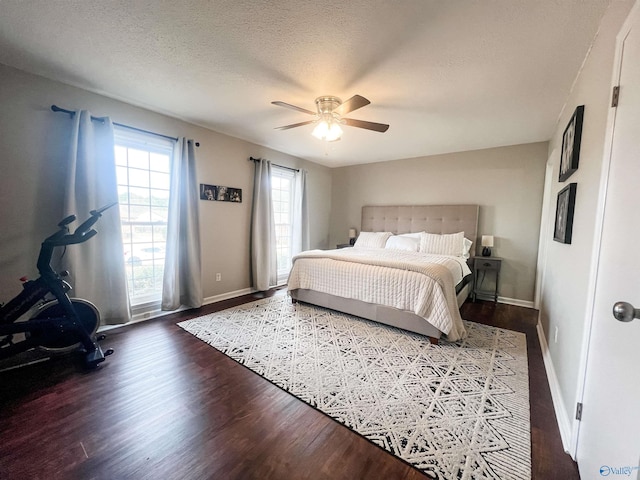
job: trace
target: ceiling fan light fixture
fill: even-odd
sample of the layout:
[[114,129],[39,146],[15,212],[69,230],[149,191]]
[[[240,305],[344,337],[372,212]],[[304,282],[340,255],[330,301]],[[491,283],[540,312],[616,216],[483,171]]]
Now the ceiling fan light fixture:
[[321,119],[318,123],[314,129],[312,135],[317,138],[329,142],[335,141],[340,139],[343,132],[341,128],[337,122],[331,120]]
[[340,98],[333,96],[322,96],[315,99],[317,113],[316,112],[280,101],[271,102],[272,104],[301,112],[315,117],[315,119],[275,128],[282,130],[286,130],[311,124],[315,125],[312,135],[317,138],[329,142],[339,140],[343,133],[341,125],[365,129],[383,133],[388,130],[389,125],[372,122],[352,119],[343,116],[370,104],[370,101],[359,95],[354,95],[343,103]]

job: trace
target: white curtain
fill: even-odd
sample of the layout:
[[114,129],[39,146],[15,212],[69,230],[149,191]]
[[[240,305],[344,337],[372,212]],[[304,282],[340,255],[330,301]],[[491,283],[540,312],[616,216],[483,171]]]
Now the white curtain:
[[162,310],[175,310],[181,306],[200,307],[203,301],[201,278],[201,253],[198,209],[199,191],[197,180],[194,141],[179,137],[176,144],[172,161],[169,212],[162,296]]
[[307,172],[304,170],[298,170],[295,175],[293,214],[293,234],[292,255],[295,255],[310,248],[309,233],[308,203],[307,200]]
[[255,163],[253,202],[250,237],[252,286],[260,291],[265,291],[277,284],[276,245],[275,226],[272,199],[271,180],[271,162],[259,158]]
[[[100,233],[83,244],[68,246],[63,261],[64,268],[70,271],[73,296],[83,298],[95,304],[101,315],[101,324],[117,324],[129,322],[130,310],[127,287],[119,212],[116,206],[103,212],[102,217],[94,227]],[[118,200],[114,147],[113,124],[108,117],[93,120],[89,111],[81,110],[73,114],[70,150],[66,182],[64,205],[65,215],[75,214],[78,220],[69,226],[72,229],[90,216],[88,212]]]

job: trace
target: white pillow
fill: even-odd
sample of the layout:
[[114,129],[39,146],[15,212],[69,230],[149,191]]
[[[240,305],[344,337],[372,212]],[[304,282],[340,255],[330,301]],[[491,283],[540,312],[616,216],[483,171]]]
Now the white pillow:
[[426,233],[424,232],[417,232],[415,233],[409,233],[399,234],[398,236],[402,237],[415,238],[420,239],[422,235],[422,233]]
[[360,233],[353,247],[381,248],[384,248],[388,239],[392,234],[391,232],[360,232]]
[[473,243],[473,242],[465,237],[463,240],[463,252],[462,254],[463,258],[468,259],[470,256],[470,249]]
[[420,237],[412,237],[404,235],[393,235],[388,238],[385,247],[387,249],[400,250],[407,251],[418,252],[420,244]]
[[459,256],[463,255],[464,231],[452,234],[437,234],[423,233],[421,237],[420,247],[419,251],[424,253]]

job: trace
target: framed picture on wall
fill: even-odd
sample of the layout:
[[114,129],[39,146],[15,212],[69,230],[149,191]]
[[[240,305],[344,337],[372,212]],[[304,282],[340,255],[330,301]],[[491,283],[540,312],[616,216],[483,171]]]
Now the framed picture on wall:
[[217,187],[213,185],[204,184],[200,184],[200,199],[213,201],[216,200],[217,194]]
[[584,111],[584,106],[578,106],[574,112],[563,134],[562,146],[559,173],[559,181],[563,182],[569,178],[578,168],[579,163],[580,149],[583,121]]
[[573,222],[577,187],[577,183],[571,183],[559,192],[557,198],[557,204],[554,233],[554,240],[561,243],[571,244],[572,236],[572,226]]
[[224,186],[204,184],[200,184],[200,200],[219,201],[241,203],[242,201],[242,189]]

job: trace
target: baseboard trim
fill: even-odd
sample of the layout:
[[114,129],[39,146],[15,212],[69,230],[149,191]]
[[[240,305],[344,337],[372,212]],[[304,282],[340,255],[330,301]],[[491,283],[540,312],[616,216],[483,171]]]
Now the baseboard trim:
[[565,452],[569,453],[570,449],[572,433],[572,422],[564,407],[564,403],[559,383],[550,353],[547,341],[541,324],[539,321],[536,327],[541,348],[545,368],[551,393],[554,408],[563,445]]
[[528,301],[512,298],[499,296],[498,298],[498,302],[501,303],[533,309],[534,307],[534,302],[532,301]]
[[175,310],[169,311],[160,310],[159,306],[155,306],[151,309],[142,311],[139,313],[133,314],[130,321],[126,323],[113,325],[104,325],[98,328],[98,333],[100,333],[119,328],[142,322],[189,309],[190,307],[181,307]]
[[206,305],[233,298],[249,294],[257,293],[257,290],[253,288],[246,288],[238,290],[217,295],[209,297],[204,298],[203,305]]
[[[144,309],[144,308],[138,313],[133,314],[130,321],[124,324],[112,325],[107,325],[101,326],[98,330],[98,332],[104,332],[125,326],[153,319],[190,309],[191,307],[186,307],[182,306],[175,310],[168,311],[162,310],[161,311],[159,302],[149,305],[150,308]],[[206,305],[241,296],[257,292],[257,290],[253,288],[247,288],[209,297],[203,299],[203,305]]]
[[[528,308],[534,308],[534,301],[527,301],[513,298],[498,296],[497,303],[499,303]],[[493,301],[495,297],[479,294],[478,294],[476,299],[482,300]],[[468,297],[471,298],[471,296]]]

